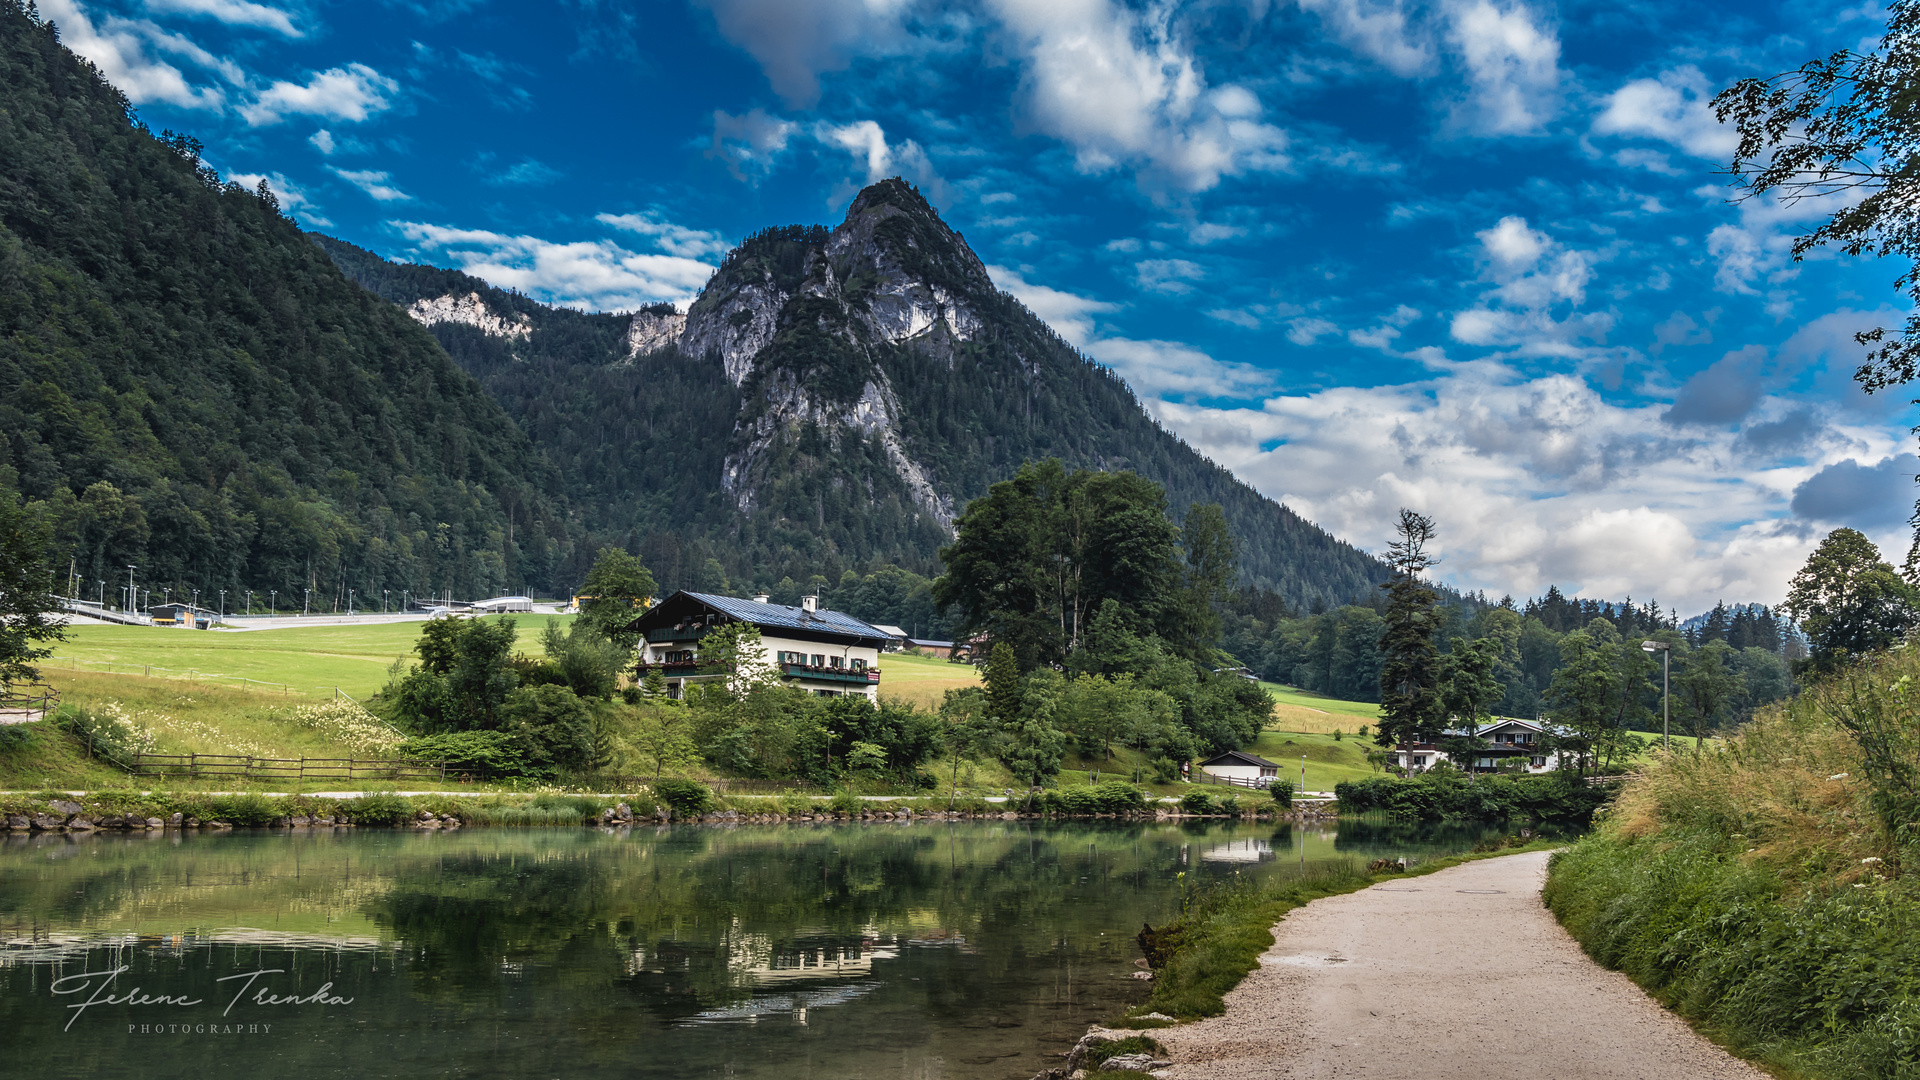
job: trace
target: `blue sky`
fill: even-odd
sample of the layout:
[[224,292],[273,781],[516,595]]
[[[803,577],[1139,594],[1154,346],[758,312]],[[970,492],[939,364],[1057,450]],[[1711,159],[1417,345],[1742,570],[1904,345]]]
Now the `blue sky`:
[[1819,254],[1793,264],[1787,245],[1832,207],[1732,201],[1719,167],[1733,144],[1704,106],[1717,88],[1845,47],[1872,47],[1885,14],[1873,4],[1324,0],[1128,4],[1113,0],[727,0],[509,5],[476,2],[273,4],[236,0],[41,0],[40,11],[127,93],[148,125],[196,134],[215,167],[250,184],[265,176],[303,223],[393,256],[458,267],[546,300],[605,311],[691,297],[728,245],[766,224],[837,221],[860,185],[893,174],[917,182],[1008,288],[1091,356],[1121,372],[1162,422],[1257,487],[1355,543],[1381,550],[1397,506],[1421,507],[1440,521],[1444,577],[1463,588],[1655,598],[1691,614],[1716,600],[1776,602],[1814,542],[1839,524],[1862,528],[1900,561],[1916,463],[1905,396],[1866,397],[1851,384],[1856,330],[1897,321],[1896,264]]

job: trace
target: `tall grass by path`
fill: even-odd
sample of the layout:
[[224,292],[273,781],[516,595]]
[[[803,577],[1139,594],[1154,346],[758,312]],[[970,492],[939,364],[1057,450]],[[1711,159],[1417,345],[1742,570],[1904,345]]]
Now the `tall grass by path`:
[[1920,654],[1900,653],[1761,715],[1731,738],[1656,756],[1625,789],[1597,831],[1551,861],[1545,897],[1554,913],[1595,960],[1616,968],[1736,1051],[1782,1071],[1819,1080],[1909,1080],[1920,1075],[1920,891],[1902,823],[1883,818],[1860,746],[1840,723],[1861,701],[1878,703],[1882,718],[1912,736],[1920,733],[1920,711],[1895,688],[1920,676]]

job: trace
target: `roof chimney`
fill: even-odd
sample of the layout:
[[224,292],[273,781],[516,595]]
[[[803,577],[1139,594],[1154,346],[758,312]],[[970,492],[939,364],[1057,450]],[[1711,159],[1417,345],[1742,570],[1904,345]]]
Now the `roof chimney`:
[[764,604],[769,602],[770,594],[763,592],[756,592],[752,597],[753,602]]
[[818,610],[818,595],[807,595],[802,597],[801,606],[804,612],[808,614],[812,614]]

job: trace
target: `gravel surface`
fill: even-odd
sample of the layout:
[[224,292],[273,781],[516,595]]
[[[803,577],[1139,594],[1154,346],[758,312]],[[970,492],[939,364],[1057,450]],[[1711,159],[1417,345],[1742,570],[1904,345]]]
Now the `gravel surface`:
[[1549,853],[1535,852],[1468,863],[1430,875],[1383,883],[1359,892],[1315,901],[1289,914],[1274,929],[1276,942],[1240,986],[1226,996],[1226,1015],[1156,1033],[1175,1064],[1154,1074],[1176,1080],[1364,1078],[1368,1080],[1598,1080],[1701,1080],[1706,1077],[1763,1080],[1766,1075],[1706,1041],[1622,975],[1594,965],[1546,910],[1539,897]]

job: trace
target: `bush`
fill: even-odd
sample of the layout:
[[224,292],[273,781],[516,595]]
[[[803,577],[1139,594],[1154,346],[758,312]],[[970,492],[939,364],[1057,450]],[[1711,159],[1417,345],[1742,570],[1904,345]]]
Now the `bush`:
[[1239,797],[1235,795],[1229,795],[1218,800],[1217,807],[1218,813],[1230,816],[1239,816],[1241,809]]
[[410,818],[413,812],[411,804],[406,798],[391,792],[374,792],[342,803],[342,808],[357,825],[394,825]]
[[209,797],[202,805],[199,815],[203,820],[216,820],[243,827],[257,827],[269,825],[283,813],[272,801],[258,793]]
[[1168,784],[1176,782],[1179,777],[1179,764],[1170,757],[1162,756],[1153,761],[1155,783]]
[[1180,805],[1184,813],[1192,815],[1208,815],[1216,812],[1214,801],[1211,795],[1203,791],[1191,791],[1182,795],[1180,799]]
[[401,753],[411,758],[444,764],[451,771],[473,773],[486,777],[513,777],[527,775],[527,764],[519,739],[502,731],[468,731],[410,738],[399,747]]
[[1294,794],[1293,784],[1291,780],[1276,779],[1270,784],[1268,791],[1274,802],[1282,808],[1291,808]]
[[655,781],[652,785],[653,794],[677,813],[683,815],[700,813],[712,808],[716,804],[713,795],[709,788],[695,780],[687,779],[666,779]]
[[1544,776],[1480,777],[1470,782],[1458,775],[1420,776],[1412,778],[1380,777],[1337,783],[1334,794],[1344,815],[1378,811],[1419,820],[1465,819],[1498,820],[1514,817],[1585,822],[1617,792],[1617,785],[1593,788],[1571,773],[1557,773]]

